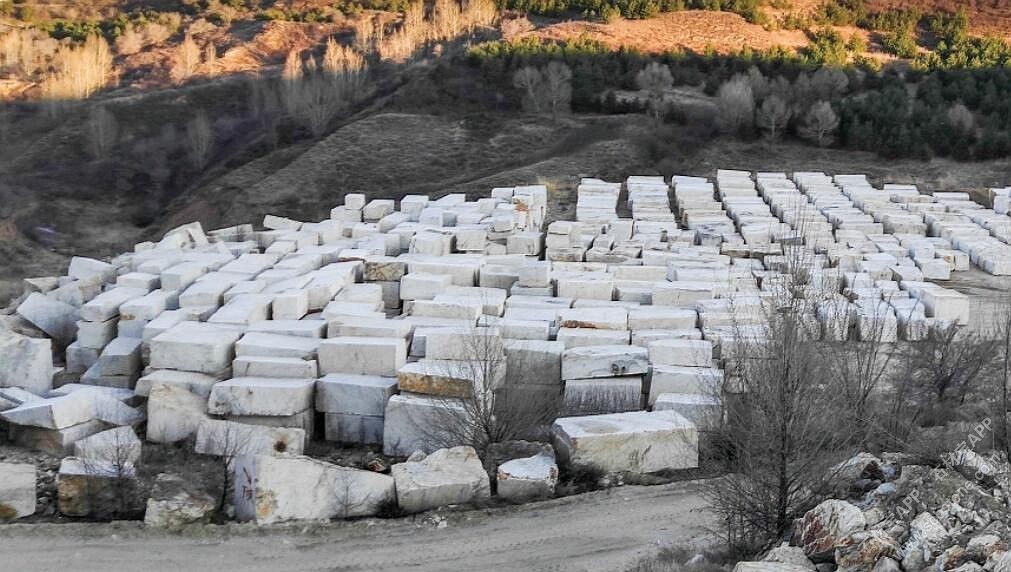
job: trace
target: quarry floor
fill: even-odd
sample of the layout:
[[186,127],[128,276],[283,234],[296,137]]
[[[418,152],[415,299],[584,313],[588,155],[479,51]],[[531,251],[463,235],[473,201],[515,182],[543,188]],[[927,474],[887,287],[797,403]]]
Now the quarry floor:
[[37,524],[0,526],[0,553],[4,570],[61,571],[72,565],[76,572],[133,570],[160,571],[237,570],[248,572],[283,570],[318,570],[339,571],[408,570],[621,571],[641,557],[655,554],[659,546],[705,546],[712,543],[699,481],[656,486],[628,486],[514,507],[429,514],[396,519],[255,528],[251,525],[201,526],[174,533],[150,531],[138,523]]

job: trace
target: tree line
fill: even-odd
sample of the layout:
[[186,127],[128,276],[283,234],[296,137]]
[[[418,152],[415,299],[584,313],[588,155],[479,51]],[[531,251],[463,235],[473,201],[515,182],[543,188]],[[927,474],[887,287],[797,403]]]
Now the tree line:
[[[771,139],[796,138],[817,145],[871,151],[886,157],[926,158],[945,155],[961,160],[1001,158],[1011,154],[1011,70],[1006,68],[911,70],[903,74],[894,71],[878,72],[850,65],[835,67],[819,65],[807,54],[793,54],[784,50],[744,51],[726,56],[680,52],[651,57],[628,49],[613,50],[599,42],[581,38],[563,42],[529,39],[514,43],[492,42],[473,47],[468,54],[469,68],[477,69],[481,82],[505,97],[511,107],[531,109],[529,89],[517,87],[516,74],[525,68],[546,69],[551,63],[564,64],[569,71],[568,101],[575,112],[616,113],[647,111],[665,121],[677,121],[682,112],[670,105],[658,113],[656,89],[643,86],[640,73],[656,63],[664,68],[663,76],[671,78],[664,89],[680,86],[701,86],[706,94],[713,96],[720,113],[711,120],[728,135],[750,140],[763,135]],[[647,93],[636,100],[619,95],[628,91]]]

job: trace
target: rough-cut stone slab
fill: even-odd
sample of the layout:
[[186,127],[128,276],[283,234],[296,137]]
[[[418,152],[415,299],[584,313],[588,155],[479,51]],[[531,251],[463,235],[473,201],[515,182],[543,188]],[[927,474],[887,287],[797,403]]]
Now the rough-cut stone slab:
[[208,412],[212,414],[269,416],[286,416],[295,414],[312,407],[313,391],[315,380],[309,379],[237,377],[214,385],[208,403]]
[[553,454],[546,454],[542,453],[531,457],[510,460],[498,466],[497,475],[497,495],[502,498],[516,502],[523,502],[539,498],[549,498],[554,495],[559,473]]
[[148,396],[155,385],[160,384],[176,386],[205,399],[209,397],[212,386],[220,380],[216,376],[194,372],[171,370],[155,370],[137,380],[135,390],[136,394],[142,396]]
[[156,369],[172,369],[212,374],[219,372],[229,367],[234,356],[234,346],[241,334],[231,330],[206,324],[193,322],[181,322],[150,341],[150,367]]
[[665,339],[652,342],[649,346],[649,359],[656,366],[674,366],[707,367],[711,365],[713,354],[713,344],[706,340],[674,339]]
[[0,463],[0,522],[25,517],[34,514],[36,507],[36,469],[33,464],[21,463]]
[[343,467],[304,457],[277,457],[261,455],[249,455],[237,458],[234,469],[236,517],[240,520],[249,520],[264,524],[293,520],[343,518],[376,515],[382,507],[395,499],[394,479],[386,475]]
[[556,451],[562,461],[578,465],[593,465],[605,471],[626,471],[638,473],[646,473],[669,469],[683,469],[698,467],[698,436],[696,428],[691,422],[672,411],[659,412],[635,412],[588,416],[559,418],[553,426]]
[[361,415],[342,413],[325,413],[325,439],[329,441],[378,445],[383,443],[384,422],[385,418],[381,415]]
[[52,342],[48,339],[37,339],[10,332],[0,330],[0,387],[20,387],[38,394],[43,394],[52,388],[53,369]]
[[27,320],[53,338],[66,342],[73,340],[77,330],[76,323],[80,316],[79,310],[75,307],[58,300],[39,293],[31,293],[16,309],[17,314]]
[[315,407],[317,411],[332,413],[341,413],[361,415],[384,416],[388,399],[397,392],[397,379],[390,377],[344,374],[329,374],[316,381]]
[[206,419],[199,424],[196,433],[195,451],[204,454],[231,457],[240,455],[289,454],[302,454],[306,441],[306,433],[304,429],[293,427],[274,427],[241,423],[230,421]]
[[391,472],[396,484],[397,502],[401,509],[407,512],[420,512],[443,506],[476,502],[490,498],[490,487],[489,478],[480,460],[472,447],[460,446],[436,451],[419,461],[410,461],[393,465]]
[[146,437],[148,441],[158,443],[173,443],[187,439],[195,435],[201,422],[207,419],[207,400],[186,390],[184,386],[155,383],[150,391],[147,408],[148,418]]
[[466,411],[461,403],[450,398],[435,398],[418,394],[402,393],[391,397],[387,403],[384,425],[383,442],[384,454],[392,456],[407,456],[416,451],[432,451],[451,442],[453,436],[445,428],[448,422],[466,418]]
[[650,363],[648,352],[645,348],[634,346],[607,345],[574,348],[566,350],[562,358],[562,379],[578,379],[595,378],[645,374],[649,371]]
[[364,375],[395,376],[399,368],[406,362],[407,352],[406,340],[401,338],[347,337],[324,339],[319,346],[318,359],[321,374],[340,373],[347,373]]

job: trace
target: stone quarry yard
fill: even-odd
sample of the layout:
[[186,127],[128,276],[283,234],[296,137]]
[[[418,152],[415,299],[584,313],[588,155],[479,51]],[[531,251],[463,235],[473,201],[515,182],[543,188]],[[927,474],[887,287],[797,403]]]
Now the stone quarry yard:
[[657,486],[628,486],[513,507],[465,511],[441,511],[406,518],[260,527],[244,525],[194,526],[174,534],[145,529],[139,522],[0,526],[0,548],[6,570],[63,570],[71,560],[80,572],[130,569],[142,560],[147,572],[233,569],[251,572],[273,570],[532,570],[577,571],[619,570],[667,545],[703,547],[711,541],[705,529],[707,519],[698,481]]

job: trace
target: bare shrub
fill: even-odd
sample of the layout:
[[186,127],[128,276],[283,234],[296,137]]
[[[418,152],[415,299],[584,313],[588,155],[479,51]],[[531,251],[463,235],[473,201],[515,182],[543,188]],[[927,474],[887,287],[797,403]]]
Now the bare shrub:
[[659,122],[664,112],[664,94],[673,87],[673,77],[668,66],[657,62],[652,62],[636,74],[636,84],[639,89],[648,92],[648,111],[655,121]]
[[186,130],[187,153],[192,165],[198,169],[202,169],[206,166],[212,152],[214,143],[214,134],[209,121],[205,113],[201,111],[192,119],[187,123]]
[[504,385],[508,368],[524,368],[520,360],[507,360],[498,334],[485,328],[474,327],[465,337],[461,351],[465,359],[451,361],[440,374],[451,378],[469,381],[470,389],[464,396],[437,397],[434,418],[425,422],[416,424],[427,447],[435,449],[469,444],[483,460],[490,444],[529,437],[557,416],[557,404],[545,399],[534,401],[517,389]]
[[197,72],[200,64],[201,50],[190,34],[186,34],[182,42],[176,48],[170,73],[173,80],[181,83],[193,77]]
[[763,102],[756,115],[756,124],[764,131],[770,140],[774,140],[778,139],[786,128],[792,115],[792,110],[784,99],[774,94],[767,97]]
[[538,69],[532,66],[527,66],[517,70],[513,77],[513,86],[523,92],[523,104],[524,108],[535,113],[541,113],[541,104],[544,80],[543,75]]
[[61,45],[54,57],[53,67],[55,71],[43,82],[43,91],[46,98],[52,100],[81,99],[89,97],[106,84],[112,71],[112,56],[107,42],[101,36],[91,35],[81,46]]
[[745,77],[738,75],[722,85],[717,93],[717,103],[719,111],[718,123],[724,132],[735,134],[751,129],[754,119],[754,99],[751,86]]
[[114,116],[103,106],[99,105],[92,108],[87,121],[87,139],[89,152],[94,159],[105,159],[117,141],[118,131],[118,124]]
[[543,73],[545,97],[553,116],[557,117],[559,113],[569,111],[572,93],[572,71],[567,65],[559,61],[551,61],[545,68]]
[[820,146],[826,146],[833,141],[834,134],[837,130],[840,122],[830,103],[822,100],[815,103],[806,114],[804,122],[799,129],[799,134],[803,137],[816,143]]
[[116,38],[115,43],[116,51],[122,55],[132,55],[138,53],[144,48],[145,42],[145,35],[131,24],[126,26],[122,34]]

